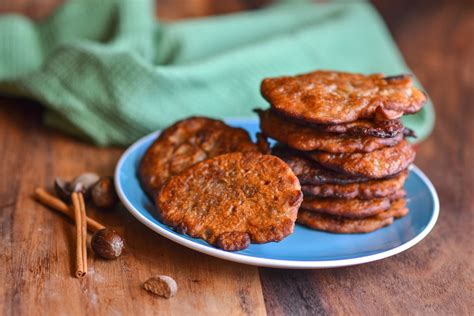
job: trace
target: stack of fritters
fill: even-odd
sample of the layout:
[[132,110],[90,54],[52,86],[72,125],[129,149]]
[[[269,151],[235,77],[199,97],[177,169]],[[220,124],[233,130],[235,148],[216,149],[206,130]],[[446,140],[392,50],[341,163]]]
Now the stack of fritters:
[[391,224],[395,219],[408,214],[403,186],[408,174],[407,168],[415,159],[415,152],[405,138],[415,135],[400,122],[401,115],[419,112],[427,96],[412,85],[412,78],[407,75],[385,77],[381,74],[366,75],[327,71],[317,71],[312,73],[291,77],[268,78],[262,82],[261,91],[265,99],[271,103],[271,109],[259,112],[261,129],[264,136],[277,140],[278,144],[273,149],[273,154],[284,160],[292,169],[299,179],[304,195],[304,199],[298,214],[298,222],[311,228],[339,233],[354,233],[369,232]]

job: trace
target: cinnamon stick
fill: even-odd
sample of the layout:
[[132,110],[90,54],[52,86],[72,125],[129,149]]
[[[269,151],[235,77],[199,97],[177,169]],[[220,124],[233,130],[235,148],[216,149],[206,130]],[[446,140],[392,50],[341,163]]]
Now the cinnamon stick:
[[87,270],[87,262],[86,239],[84,233],[86,231],[85,220],[85,212],[84,201],[82,193],[78,192],[73,192],[71,196],[75,218],[76,232],[76,277],[81,278],[85,277]]
[[[85,204],[84,197],[82,192],[79,192],[78,195],[80,204],[81,216],[81,233],[82,241],[81,239],[82,247],[82,251],[83,257],[82,255],[83,260],[84,274],[83,276],[81,273],[77,276],[79,277],[84,277],[87,272],[87,230],[86,213],[86,209]],[[79,273],[79,269],[76,274]]]
[[[42,188],[37,188],[34,192],[34,196],[36,200],[54,210],[64,214],[70,218],[74,220],[74,211],[61,200],[46,191]],[[98,222],[86,216],[87,229],[92,232],[106,228],[105,226]]]

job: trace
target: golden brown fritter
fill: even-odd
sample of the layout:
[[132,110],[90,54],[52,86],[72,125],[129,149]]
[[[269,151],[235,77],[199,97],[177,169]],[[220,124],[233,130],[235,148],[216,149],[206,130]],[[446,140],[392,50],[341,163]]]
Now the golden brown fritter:
[[389,198],[381,198],[369,200],[353,199],[336,199],[318,198],[305,196],[301,205],[301,209],[314,212],[327,214],[349,218],[365,218],[380,213],[389,209],[391,204]]
[[300,210],[298,213],[297,223],[298,223],[313,229],[318,230],[336,233],[368,233],[389,225],[393,223],[393,217],[382,218],[377,215],[371,217],[359,219],[353,219],[323,214],[304,210]]
[[398,173],[406,169],[415,160],[415,152],[410,144],[405,139],[401,142],[393,147],[388,147],[368,153],[360,153],[334,154],[322,152],[311,152],[306,154],[309,158],[313,159],[325,167],[343,173],[350,175],[376,179],[384,178]]
[[367,75],[332,71],[315,71],[310,73],[294,76],[289,76],[264,79],[261,85],[261,91],[264,98],[270,103],[272,108],[284,115],[309,122],[323,124],[337,124],[350,122],[366,118],[380,120],[386,120],[397,119],[403,115],[418,112],[426,100],[426,95],[421,91],[413,86],[412,77],[408,75],[386,77],[382,74]]
[[388,146],[393,146],[400,142],[403,138],[403,132],[392,138],[383,138],[371,136],[354,136],[342,134],[323,132],[315,128],[297,124],[283,118],[270,110],[265,111],[257,111],[260,117],[260,128],[265,135],[274,139],[294,149],[305,151],[319,150],[332,153],[370,152]]
[[410,211],[406,207],[406,203],[405,199],[400,199],[393,202],[388,210],[370,217],[359,219],[354,219],[318,213],[301,209],[298,213],[297,223],[301,224],[313,229],[337,233],[366,233],[374,231],[380,228],[384,227],[393,223],[394,218],[399,218],[406,215]]
[[231,153],[218,156],[201,162],[173,177],[167,182],[158,195],[156,202],[161,220],[166,224],[190,236],[203,239],[209,243],[225,250],[232,251],[243,249],[248,246],[249,242],[262,243],[281,240],[293,232],[294,224],[302,198],[299,181],[289,167],[281,160],[275,156],[252,153]]
[[146,192],[152,196],[158,192],[165,182],[172,176],[203,160],[222,154],[232,152],[254,152],[258,151],[257,145],[253,144],[247,132],[240,128],[234,128],[227,125],[221,121],[203,117],[192,117],[178,122],[163,131],[157,139],[148,149],[141,162],[139,169],[139,177],[142,185]]
[[382,213],[378,214],[379,219],[380,218],[385,218],[392,217],[396,219],[400,218],[408,214],[409,210],[406,206],[406,199],[402,197],[399,197],[399,198],[392,201],[390,209]]
[[[404,134],[406,136],[410,136],[415,137],[414,132],[404,127],[400,120],[398,119],[382,121],[376,121],[364,119],[361,119],[353,122],[337,124],[306,124],[324,132],[353,135],[356,136],[369,136],[385,138],[390,138],[395,137],[400,134]],[[304,124],[304,121],[297,121],[297,123]]]
[[301,184],[304,185],[343,184],[356,183],[369,180],[367,178],[344,175],[323,167],[321,165],[314,161],[305,157],[298,152],[282,145],[278,144],[272,148],[272,154],[280,158],[288,164],[298,178]]
[[[295,118],[283,115],[271,109],[270,110],[275,114],[279,116],[284,120],[291,121],[296,124],[314,128],[322,132],[342,134],[345,134],[353,136],[370,136],[384,138],[390,138],[395,137],[400,134],[402,134],[406,137],[417,137],[414,131],[405,127],[402,123],[400,119],[386,120],[379,121],[367,119],[360,119],[352,122],[336,124],[321,124],[309,122]],[[253,110],[258,113],[263,110],[258,109]]]
[[302,185],[302,190],[305,196],[313,196],[327,198],[352,199],[354,198],[363,199],[371,199],[385,197],[389,196],[402,189],[408,173],[407,171],[403,171],[392,178],[377,180],[369,180],[364,182],[345,184],[333,184],[329,183],[317,185],[310,185],[306,184]]

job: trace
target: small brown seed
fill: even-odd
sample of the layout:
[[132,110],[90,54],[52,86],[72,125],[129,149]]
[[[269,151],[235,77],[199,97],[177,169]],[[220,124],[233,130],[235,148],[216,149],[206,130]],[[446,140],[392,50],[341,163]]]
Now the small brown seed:
[[110,177],[103,177],[99,179],[91,189],[91,194],[92,202],[98,207],[103,209],[112,208],[117,203],[118,199],[114,186],[113,179]]
[[91,247],[96,254],[105,259],[114,259],[118,258],[121,254],[124,247],[124,241],[120,235],[111,229],[106,228],[96,231],[92,237],[91,242]]
[[168,299],[169,298],[175,296],[177,292],[177,285],[174,279],[168,276],[163,275],[159,275],[159,276],[148,279],[143,285],[144,289],[154,294]]

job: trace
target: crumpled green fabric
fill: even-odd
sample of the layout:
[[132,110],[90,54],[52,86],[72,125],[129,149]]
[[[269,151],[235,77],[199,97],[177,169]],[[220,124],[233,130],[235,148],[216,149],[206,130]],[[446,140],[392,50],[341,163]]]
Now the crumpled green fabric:
[[[77,0],[69,1],[47,19],[36,23],[25,17],[17,15],[0,16],[0,93],[31,98],[41,102],[47,109],[44,120],[46,124],[90,140],[101,145],[119,144],[126,145],[147,133],[167,126],[177,120],[192,115],[204,115],[218,118],[237,117],[256,117],[251,109],[269,107],[258,91],[263,77],[302,73],[318,69],[330,69],[368,73],[382,72],[388,75],[410,72],[380,17],[368,2],[345,2],[281,4],[255,11],[214,17],[165,23],[155,20],[152,1],[134,0]],[[434,113],[430,102],[417,114],[404,118],[407,125],[416,131],[421,140],[433,129]]]

